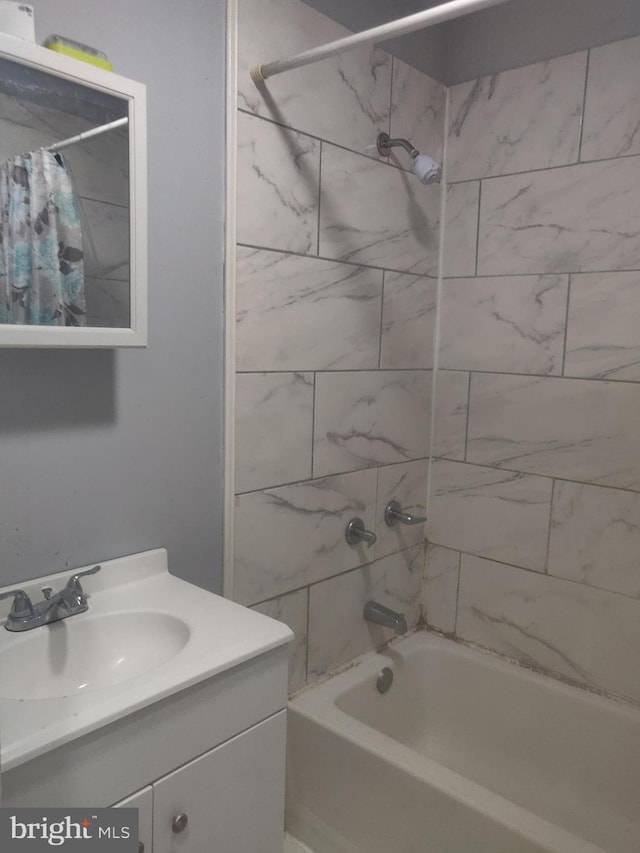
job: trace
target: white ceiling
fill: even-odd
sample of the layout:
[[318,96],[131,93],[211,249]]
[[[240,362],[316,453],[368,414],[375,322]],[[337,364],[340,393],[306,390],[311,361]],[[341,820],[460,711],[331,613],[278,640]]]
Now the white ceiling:
[[[505,4],[387,42],[383,46],[393,54],[448,85],[640,34],[640,0],[510,0]],[[444,0],[303,0],[308,4],[354,31],[360,31],[375,25],[439,5]]]

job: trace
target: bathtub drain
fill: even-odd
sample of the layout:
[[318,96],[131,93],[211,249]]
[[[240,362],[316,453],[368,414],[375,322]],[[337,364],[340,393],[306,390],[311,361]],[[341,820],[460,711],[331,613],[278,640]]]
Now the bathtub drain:
[[391,688],[394,677],[393,671],[388,667],[384,667],[378,674],[376,682],[377,691],[382,694],[386,693]]

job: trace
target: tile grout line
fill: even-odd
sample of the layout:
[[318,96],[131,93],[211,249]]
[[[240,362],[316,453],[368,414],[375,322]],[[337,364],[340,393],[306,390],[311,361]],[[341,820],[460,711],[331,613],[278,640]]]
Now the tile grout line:
[[318,184],[318,194],[317,217],[317,236],[316,257],[320,257],[320,242],[321,220],[322,187],[322,174],[323,152],[323,143],[321,140],[320,144],[319,161]]
[[[460,579],[462,558],[466,556],[475,558],[536,577],[544,578],[550,581],[571,584],[576,587],[583,588],[637,602],[637,596],[571,578],[538,570],[497,559],[436,542],[431,542],[429,546],[439,548],[457,553],[459,557],[458,570],[458,581],[456,597],[456,628],[459,603]],[[369,567],[388,559],[422,547],[421,544],[414,544],[348,568],[298,587],[287,589],[244,606],[254,608],[303,591],[307,591],[309,598],[313,588]]]
[[480,368],[444,367],[438,369],[448,372],[457,373],[470,371],[479,375],[513,377],[519,377],[523,379],[545,379],[575,382],[607,383],[613,386],[618,386],[629,385],[634,386],[640,384],[640,380],[620,379],[598,376],[581,376],[569,374],[563,376],[558,373],[549,373],[545,374],[537,373],[526,373],[511,371],[499,371]]
[[608,595],[613,595],[619,598],[628,599],[637,603],[638,599],[636,595],[624,593],[613,589],[594,585],[577,579],[538,570],[523,566],[518,565],[464,550],[460,551],[458,548],[447,545],[434,542],[433,546],[460,553],[461,557],[466,556],[493,563],[500,566],[512,569],[518,572],[523,572],[534,577],[543,578],[550,581],[571,584],[576,587],[592,590],[598,593],[604,593]]
[[378,371],[382,370],[382,349],[383,327],[385,295],[386,283],[386,271],[382,270],[382,282],[381,297],[380,314],[379,337],[378,362],[377,367]]
[[[506,172],[501,174],[480,176],[467,178],[463,180],[450,182],[451,187],[470,183],[492,181],[519,176],[532,175],[540,173],[591,165],[602,163],[610,163],[640,157],[640,154],[621,154],[611,157],[605,157],[589,160],[572,161],[557,165],[548,165],[515,172]],[[334,142],[262,116],[257,116],[253,113],[240,109],[239,112],[250,117],[266,122],[317,141],[324,145],[328,145],[351,154],[362,157],[371,162],[390,167],[406,174],[410,174],[410,170],[404,168],[387,159],[381,159],[377,156],[371,156],[361,151],[357,151],[339,143]]]
[[483,181],[479,180],[478,197],[478,209],[477,216],[476,239],[475,264],[475,277],[479,276],[478,275],[479,254],[480,248],[480,236],[481,214],[482,191]]
[[467,398],[466,413],[465,441],[464,456],[464,462],[467,463],[468,449],[468,441],[469,429],[471,398],[471,387],[472,371],[469,371],[468,376]]
[[554,502],[555,494],[555,479],[553,479],[551,489],[550,501],[548,519],[548,527],[547,534],[546,551],[544,567],[544,573],[549,575],[549,562],[550,544]]
[[420,606],[426,624],[427,622],[427,581],[430,552],[429,547],[429,520],[431,507],[434,448],[437,438],[437,429],[438,373],[440,357],[441,314],[442,306],[445,256],[446,244],[446,224],[448,193],[449,189],[447,180],[449,109],[449,89],[444,88],[444,110],[442,132],[442,171],[440,185],[439,237],[438,258],[438,272],[436,286],[436,298],[432,350],[432,378],[429,420],[429,437],[425,507],[424,543],[423,569],[420,587]]
[[237,497],[271,492],[279,489],[320,482],[331,478],[355,475],[384,468],[420,462],[429,461],[430,456],[424,456],[404,460],[380,464],[364,468],[352,469],[347,469],[336,472],[299,480],[290,481],[235,493]]
[[[462,556],[467,556],[493,563],[519,571],[526,572],[534,576],[543,577],[547,577],[543,571],[509,562],[472,551],[468,550],[460,550],[458,547],[438,542],[431,543],[435,547],[443,548],[447,550],[457,552]],[[571,582],[582,586],[586,584],[579,581],[575,581],[568,579]],[[547,576],[560,580],[565,580],[565,578],[556,578],[552,575]]]
[[310,643],[311,626],[310,611],[310,586],[303,587],[306,591],[306,643],[305,666],[305,684],[307,684],[309,680]]
[[436,461],[444,461],[461,465],[467,465],[487,470],[491,470],[519,475],[522,477],[533,477],[550,480],[555,480],[561,483],[569,483],[595,489],[605,489],[632,495],[640,495],[640,488],[636,490],[629,488],[601,484],[583,480],[574,480],[553,474],[540,473],[499,466],[494,464],[484,464],[467,460],[462,460],[445,456],[434,457]]
[[460,584],[462,560],[462,552],[458,550],[457,582],[456,589],[456,598],[454,618],[454,629],[453,631],[454,635],[457,635],[458,620],[459,612]]
[[[403,167],[399,161],[397,162],[391,160],[389,156],[381,157],[376,150],[376,154],[367,154],[364,150],[351,148],[346,145],[309,132],[298,127],[281,122],[266,116],[259,115],[243,108],[239,108],[237,112],[258,121],[262,121],[286,131],[325,144],[354,155],[362,157],[372,162],[391,167],[397,171],[402,172],[408,175],[412,173],[410,168]],[[461,181],[458,183],[464,183],[470,181]]]
[[[244,606],[252,608],[276,601],[284,597],[307,590],[311,592],[313,588],[355,572],[371,567],[388,559],[415,550],[422,548],[422,543],[417,543],[382,555],[356,565],[346,569],[342,569],[335,573],[303,585],[291,589],[287,589],[276,594]],[[457,550],[448,548],[447,550]],[[516,566],[512,568],[520,568]]]
[[[491,181],[506,178],[575,167],[585,165],[590,165],[631,159],[635,157],[640,157],[639,153],[633,153],[585,160],[573,161],[556,165],[547,165],[514,172],[507,172],[494,175],[488,175],[471,177],[449,182],[453,186],[481,181]],[[402,167],[387,159],[382,159],[378,156],[369,155],[360,150],[356,150],[342,144],[287,124],[275,120],[265,116],[261,116],[240,107],[237,111],[251,118],[263,121],[289,131],[309,138],[355,155],[363,157],[373,162],[388,166],[406,174],[411,174],[411,170]]]
[[[570,378],[572,377],[566,377],[565,373],[567,349],[568,331],[572,283],[572,275],[569,273],[567,281],[567,294],[565,318],[563,348],[561,372],[561,378]],[[596,381],[605,381],[603,380],[593,380]]]
[[[252,375],[267,374],[279,375],[301,373],[311,373],[315,372],[327,375],[340,375],[350,373],[386,374],[397,373],[418,373],[423,374],[433,372],[433,368],[379,368],[375,366],[369,367],[365,367],[360,369],[354,368],[342,368],[338,369],[309,367],[298,369],[289,368],[280,370],[270,369],[244,369],[236,372],[240,375]],[[460,370],[444,368],[449,372],[468,372]],[[541,378],[527,373],[526,377],[532,376],[535,378]],[[564,378],[558,376],[549,378]],[[504,374],[507,375],[518,375],[516,374]],[[629,384],[629,379],[625,381]]]
[[578,163],[582,163],[582,152],[584,137],[584,130],[586,115],[586,107],[588,87],[591,55],[591,49],[587,49],[587,54],[585,68],[585,76],[583,94],[581,119],[578,146]]
[[[378,504],[380,488],[380,484],[379,479],[380,469],[377,467],[376,472],[375,494],[374,496],[373,511],[374,519],[373,530],[374,534],[377,534],[378,508]],[[374,560],[378,559],[377,551],[379,546],[379,537],[373,545]]]
[[[439,280],[437,275],[418,272],[411,269],[401,269],[383,266],[336,257],[318,255],[270,246],[237,241],[236,247],[242,248],[317,261],[358,267],[362,269],[368,269],[410,275],[435,281]],[[476,276],[451,276],[443,275],[443,280],[449,281],[456,280],[515,278],[535,278],[564,275],[613,274],[635,272],[640,272],[640,267],[634,268],[610,268],[609,269],[544,270],[524,272],[496,273],[486,273]]]
[[[391,55],[391,75],[390,80],[389,103],[388,127],[388,131],[390,138],[392,135],[391,129],[392,127],[392,117],[394,93],[394,83],[395,65],[396,61],[394,57]],[[389,158],[386,157],[387,163]]]
[[[312,416],[311,443],[311,480],[314,479],[315,455],[315,438],[316,416],[317,377],[317,373],[314,371],[313,378],[314,376],[313,382],[314,386],[313,391]],[[302,483],[306,481],[298,481]]]
[[[237,242],[236,247],[250,249],[254,251],[269,252],[285,256],[297,257],[307,259],[313,261],[321,261],[337,265],[353,266],[363,269],[379,271],[385,271],[410,275],[436,281],[438,276],[427,273],[422,273],[409,269],[400,269],[344,259],[302,252],[270,246],[243,242]],[[535,274],[524,274],[527,275],[537,275]]]
[[[446,234],[446,223],[448,196],[447,171],[448,149],[449,103],[448,89],[446,90],[444,104],[443,136],[442,143],[442,172],[440,186],[440,194],[438,264],[438,272],[436,288],[436,310],[435,314],[432,353],[432,372],[430,401],[428,458],[425,509],[425,514],[429,519],[431,498],[432,471],[437,427],[436,421],[438,374],[440,355],[441,312],[442,305]],[[425,527],[425,538],[428,538],[429,524],[427,520]]]
[[[613,386],[640,385],[640,380],[619,379],[597,376],[581,376],[569,374],[551,373],[527,373],[505,370],[499,371],[476,367],[438,367],[438,371],[443,371],[447,373],[465,373],[472,372],[481,375],[511,377],[519,377],[523,379],[541,379],[564,380],[574,382],[608,383]],[[285,374],[305,372],[316,372],[328,375],[340,375],[350,373],[424,373],[433,372],[435,368],[379,368],[374,365],[370,367],[350,368],[311,367],[277,369],[269,368],[246,368],[236,371],[237,375],[258,374]]]
[[450,185],[454,186],[481,181],[497,181],[502,179],[535,174],[598,164],[603,163],[611,163],[622,160],[629,160],[640,156],[637,152],[632,154],[619,154],[615,156],[605,157],[589,160],[571,161],[563,164],[543,166],[529,169],[523,171],[507,172],[501,174],[480,176],[472,177],[457,181],[452,181]]
[[[530,272],[484,273],[477,276],[445,276],[445,280],[469,280],[478,279],[483,280],[490,279],[513,278],[531,278],[554,277],[566,275],[618,274],[619,273],[640,272],[640,269],[633,268],[626,268],[608,269],[590,269],[584,270],[580,269],[574,270],[542,270]],[[347,261],[335,261],[341,263],[355,263]],[[423,275],[423,277],[430,278],[435,278],[429,275]]]

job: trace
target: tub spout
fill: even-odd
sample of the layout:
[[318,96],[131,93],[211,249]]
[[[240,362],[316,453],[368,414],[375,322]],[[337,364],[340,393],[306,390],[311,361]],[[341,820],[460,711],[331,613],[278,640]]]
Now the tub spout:
[[404,614],[398,613],[374,601],[368,601],[364,609],[364,620],[372,622],[393,629],[398,636],[407,633],[408,628]]

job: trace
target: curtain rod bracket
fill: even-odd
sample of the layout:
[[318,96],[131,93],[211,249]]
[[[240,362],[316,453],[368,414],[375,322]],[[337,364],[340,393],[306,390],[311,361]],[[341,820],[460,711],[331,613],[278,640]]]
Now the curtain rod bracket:
[[251,68],[250,73],[251,80],[257,85],[264,83],[267,79],[263,71],[264,65],[258,65]]

